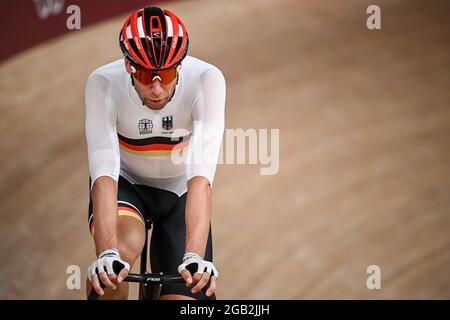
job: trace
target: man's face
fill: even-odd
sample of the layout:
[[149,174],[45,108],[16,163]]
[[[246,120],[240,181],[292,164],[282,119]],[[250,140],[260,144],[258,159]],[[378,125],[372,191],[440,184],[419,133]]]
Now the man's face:
[[[153,110],[159,110],[165,107],[165,106],[169,101],[175,89],[176,83],[176,78],[171,82],[167,84],[163,84],[157,76],[148,84],[143,84],[133,76],[134,84],[135,89],[141,100],[144,105]],[[126,69],[129,74],[134,75],[131,71],[130,65],[126,62]]]

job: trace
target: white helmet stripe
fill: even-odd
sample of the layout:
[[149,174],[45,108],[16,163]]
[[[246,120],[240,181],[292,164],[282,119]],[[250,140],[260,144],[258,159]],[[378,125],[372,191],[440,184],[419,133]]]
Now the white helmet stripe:
[[137,21],[138,33],[140,38],[145,38],[144,27],[142,19],[142,16],[141,16],[139,17],[138,17]]
[[126,30],[127,39],[131,39],[133,38],[132,35],[131,30],[131,26],[128,26]]
[[173,26],[171,18],[169,16],[165,16],[166,20],[167,30],[167,35],[168,37],[172,37],[173,35]]

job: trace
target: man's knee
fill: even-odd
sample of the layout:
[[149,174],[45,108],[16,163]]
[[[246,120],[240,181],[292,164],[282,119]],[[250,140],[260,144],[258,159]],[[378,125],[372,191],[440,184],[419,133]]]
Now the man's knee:
[[118,243],[118,247],[121,258],[128,262],[131,267],[139,257],[141,255],[145,240],[145,233],[146,231],[142,223],[138,220],[133,218],[127,217],[119,216],[117,237]]

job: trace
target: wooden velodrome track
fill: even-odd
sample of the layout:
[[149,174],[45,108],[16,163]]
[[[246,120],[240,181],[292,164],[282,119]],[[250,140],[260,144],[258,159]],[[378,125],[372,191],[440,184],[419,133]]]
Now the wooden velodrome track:
[[[185,1],[165,5],[184,19],[191,36],[191,54],[219,66],[227,79],[227,128],[280,128],[280,168],[277,175],[261,176],[258,169],[263,165],[220,165],[215,178],[213,224],[215,259],[221,275],[218,297],[225,299],[409,299],[450,298],[450,114],[449,1],[376,1],[382,9],[382,30],[369,32],[365,24],[367,7],[372,1],[233,0],[229,1]],[[115,40],[125,15],[65,35],[2,62],[0,68],[1,117],[0,192],[0,298],[39,299],[83,299],[85,290],[66,289],[66,267],[79,264],[84,279],[88,265],[94,257],[93,243],[87,229],[87,159],[84,132],[84,86],[87,75],[96,67],[121,57]],[[381,266],[381,290],[368,290],[366,268],[373,264]]]

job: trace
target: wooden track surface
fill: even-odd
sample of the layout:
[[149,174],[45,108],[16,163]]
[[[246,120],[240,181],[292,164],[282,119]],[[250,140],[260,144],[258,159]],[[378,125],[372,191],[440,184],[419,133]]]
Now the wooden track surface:
[[[366,9],[371,1],[232,0],[228,1],[186,1],[166,5],[184,19],[192,37],[190,54],[210,62],[222,69],[227,80],[227,128],[280,129],[280,169],[276,176],[259,175],[260,165],[219,165],[215,179],[213,225],[215,261],[221,273],[218,297],[225,299],[413,299],[450,299],[450,51],[448,14],[450,7],[449,1],[376,1],[382,9],[382,30],[370,31],[365,27]],[[66,267],[79,264],[85,278],[88,265],[94,257],[93,243],[87,229],[87,159],[84,132],[84,86],[87,75],[96,67],[120,57],[116,41],[124,15],[64,36],[27,51],[0,64],[1,117],[0,122],[0,216],[0,298],[39,299],[83,299],[84,291],[66,289]],[[382,274],[382,290],[368,290],[366,268],[371,264],[380,265]]]

